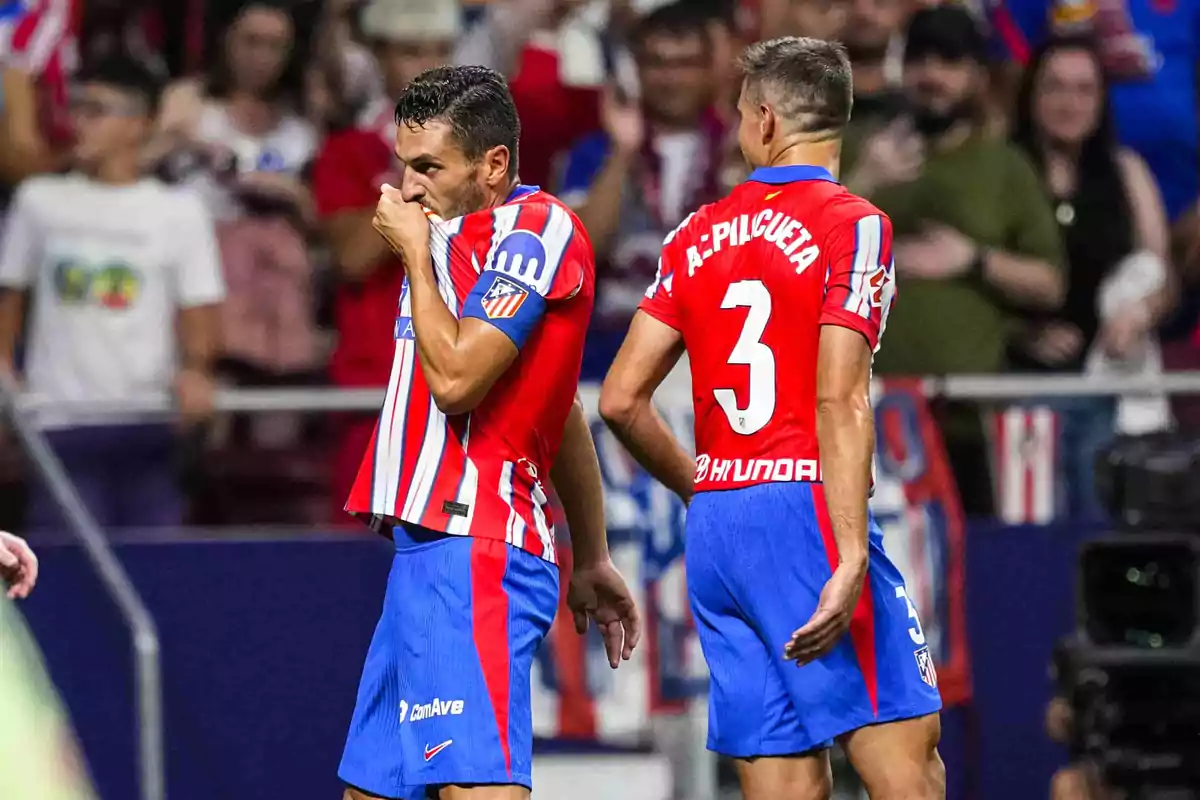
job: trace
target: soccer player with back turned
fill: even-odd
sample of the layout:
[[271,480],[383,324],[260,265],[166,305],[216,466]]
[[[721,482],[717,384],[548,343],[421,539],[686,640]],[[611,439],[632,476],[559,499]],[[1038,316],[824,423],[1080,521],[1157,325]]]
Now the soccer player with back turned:
[[638,620],[629,592],[608,557],[599,467],[588,425],[575,395],[593,298],[594,267],[590,244],[576,217],[558,200],[517,180],[518,118],[503,77],[481,67],[447,67],[426,71],[409,85],[397,104],[396,154],[406,167],[400,190],[384,185],[373,224],[407,265],[396,318],[394,363],[382,413],[346,508],[395,540],[396,550],[380,620],[368,654],[339,774],[348,786],[345,799],[437,797],[441,800],[518,800],[529,797],[532,753],[531,670],[535,652],[550,628],[559,600],[554,520],[543,481],[548,475],[558,491],[570,528],[575,559],[568,600],[582,633],[590,616],[599,624],[613,668],[637,645]]
[[[872,354],[877,349],[895,293],[890,222],[881,212],[836,183],[842,132],[850,116],[852,90],[849,63],[840,45],[809,39],[786,38],[754,44],[744,53],[739,146],[756,171],[728,197],[693,214],[664,242],[659,271],[602,388],[601,413],[641,464],[688,502],[686,563],[690,601],[711,676],[709,747],[735,759],[746,800],[827,799],[832,785],[827,750],[835,739],[842,745],[873,800],[932,800],[944,797],[944,770],[938,754],[940,700],[930,653],[902,578],[883,551],[881,532],[868,513],[874,437],[869,391]],[[652,394],[686,349],[690,360],[697,458],[689,457],[653,409]]]

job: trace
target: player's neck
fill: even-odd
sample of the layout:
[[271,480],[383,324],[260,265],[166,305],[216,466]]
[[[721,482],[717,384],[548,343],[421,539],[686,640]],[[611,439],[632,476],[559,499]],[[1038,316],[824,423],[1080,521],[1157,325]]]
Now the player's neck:
[[836,177],[840,169],[841,139],[831,139],[819,141],[803,140],[786,143],[777,151],[769,156],[766,166],[770,167],[785,166],[812,166],[824,168]]
[[487,198],[486,208],[493,208],[504,204],[508,199],[519,184],[519,178],[515,178],[501,185]]

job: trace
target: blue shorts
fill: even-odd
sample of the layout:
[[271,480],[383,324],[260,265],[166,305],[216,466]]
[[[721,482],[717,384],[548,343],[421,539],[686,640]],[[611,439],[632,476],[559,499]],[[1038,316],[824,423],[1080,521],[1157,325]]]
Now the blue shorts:
[[695,496],[688,511],[686,562],[690,603],[711,677],[708,748],[733,757],[788,755],[831,746],[833,738],[868,725],[936,713],[941,707],[932,661],[915,609],[908,599],[902,576],[885,555],[880,528],[871,520],[869,572],[847,636],[825,657],[799,668],[782,655],[792,633],[809,619],[838,556],[820,483],[767,483],[734,490],[703,492]]
[[338,777],[347,784],[382,798],[424,798],[427,788],[450,784],[531,785],[532,750],[531,669],[536,652],[549,631],[560,599],[558,568],[529,553],[496,540],[450,536],[418,528],[395,529],[397,545],[381,615],[367,656]]

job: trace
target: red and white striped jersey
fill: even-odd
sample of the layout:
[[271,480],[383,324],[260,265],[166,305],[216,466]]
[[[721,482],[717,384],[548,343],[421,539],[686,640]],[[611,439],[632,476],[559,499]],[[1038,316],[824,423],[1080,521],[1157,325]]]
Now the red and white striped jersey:
[[52,142],[66,141],[70,134],[70,123],[67,105],[68,82],[78,67],[79,58],[76,25],[76,0],[21,0],[19,10],[8,16],[0,17],[0,64],[26,72],[36,84],[43,132]]
[[505,331],[521,350],[516,360],[471,413],[447,417],[438,408],[428,388],[417,351],[406,280],[401,293],[395,330],[395,355],[384,407],[345,509],[386,535],[401,521],[448,533],[503,540],[552,562],[556,561],[554,522],[542,479],[548,474],[559,447],[565,422],[576,393],[586,332],[593,306],[595,271],[590,241],[579,221],[563,203],[534,187],[520,186],[505,204],[447,221],[433,219],[431,245],[435,272],[445,303],[456,317],[475,316]]
[[692,214],[664,243],[658,275],[640,309],[680,332],[690,360],[697,460],[696,490],[725,489],[773,481],[820,481],[816,425],[816,384],[819,331],[824,324],[857,330],[876,351],[895,293],[891,222],[876,207],[842,188],[825,169],[806,166],[759,168],[727,197]]

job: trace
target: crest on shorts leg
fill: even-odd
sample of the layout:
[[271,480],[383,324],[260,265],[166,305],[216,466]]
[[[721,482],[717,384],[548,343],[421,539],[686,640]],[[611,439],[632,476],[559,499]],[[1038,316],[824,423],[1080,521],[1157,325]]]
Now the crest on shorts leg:
[[937,676],[933,658],[927,646],[916,650],[914,654],[921,679],[928,685],[933,688],[937,688]]

